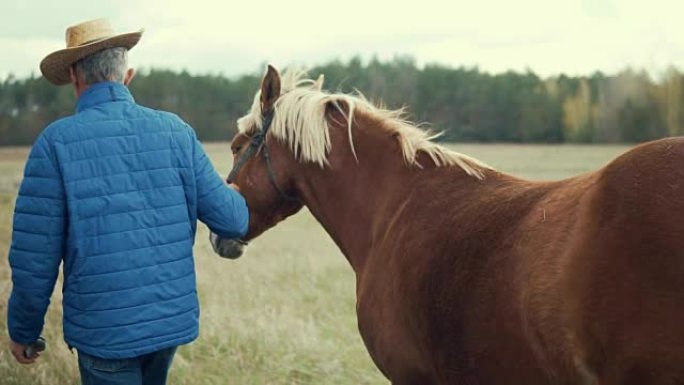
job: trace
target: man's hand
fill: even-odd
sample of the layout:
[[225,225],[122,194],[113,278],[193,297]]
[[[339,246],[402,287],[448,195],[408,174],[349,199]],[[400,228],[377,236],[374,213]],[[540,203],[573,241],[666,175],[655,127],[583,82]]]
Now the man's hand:
[[37,353],[32,357],[27,359],[24,355],[25,350],[26,352],[27,345],[24,345],[11,341],[10,345],[10,349],[12,354],[19,363],[24,364],[33,364],[38,357],[41,354]]

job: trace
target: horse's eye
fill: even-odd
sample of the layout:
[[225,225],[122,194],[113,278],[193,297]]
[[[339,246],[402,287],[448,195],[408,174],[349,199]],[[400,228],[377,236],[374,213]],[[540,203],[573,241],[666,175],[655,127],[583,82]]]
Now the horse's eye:
[[241,150],[242,146],[234,146],[232,147],[231,148],[232,152],[234,155],[238,153]]

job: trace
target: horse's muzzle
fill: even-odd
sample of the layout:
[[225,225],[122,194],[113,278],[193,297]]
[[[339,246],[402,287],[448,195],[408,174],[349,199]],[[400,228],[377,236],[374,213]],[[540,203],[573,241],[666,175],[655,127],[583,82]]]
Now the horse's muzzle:
[[225,239],[221,238],[217,235],[211,232],[209,238],[215,253],[222,257],[232,259],[236,259],[240,257],[243,253],[246,246],[247,246],[247,242],[235,239]]

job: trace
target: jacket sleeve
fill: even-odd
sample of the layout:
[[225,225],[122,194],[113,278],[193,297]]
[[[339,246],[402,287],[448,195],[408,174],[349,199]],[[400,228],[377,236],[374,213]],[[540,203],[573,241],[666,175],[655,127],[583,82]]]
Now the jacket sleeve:
[[66,202],[62,180],[55,159],[45,138],[41,135],[33,146],[27,161],[15,208],[12,237],[9,256],[13,284],[8,306],[8,327],[10,336],[13,341],[23,344],[33,343],[39,336],[43,328],[44,318],[58,274],[59,266],[63,256],[64,244],[67,226]]
[[241,238],[247,233],[249,221],[249,214],[245,199],[235,190],[227,186],[214,169],[197,137],[193,134],[193,159],[197,193],[197,204],[198,218],[209,227],[211,231],[223,238],[230,239]]

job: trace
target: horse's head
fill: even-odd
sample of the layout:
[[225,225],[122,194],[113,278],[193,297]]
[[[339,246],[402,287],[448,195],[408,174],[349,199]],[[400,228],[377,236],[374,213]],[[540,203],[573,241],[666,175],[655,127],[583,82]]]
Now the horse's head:
[[[215,251],[222,256],[235,259],[240,256],[247,241],[258,236],[284,219],[298,212],[303,206],[295,190],[292,170],[298,165],[292,153],[269,133],[276,113],[276,104],[281,94],[281,78],[279,72],[270,64],[261,84],[261,88],[255,97],[253,105],[249,113],[238,120],[238,131],[232,141],[231,148],[233,155],[233,168],[226,181],[237,186],[246,200],[250,212],[249,231],[243,240],[231,240],[221,239],[212,234],[210,239]],[[311,85],[319,88],[322,78]]]

